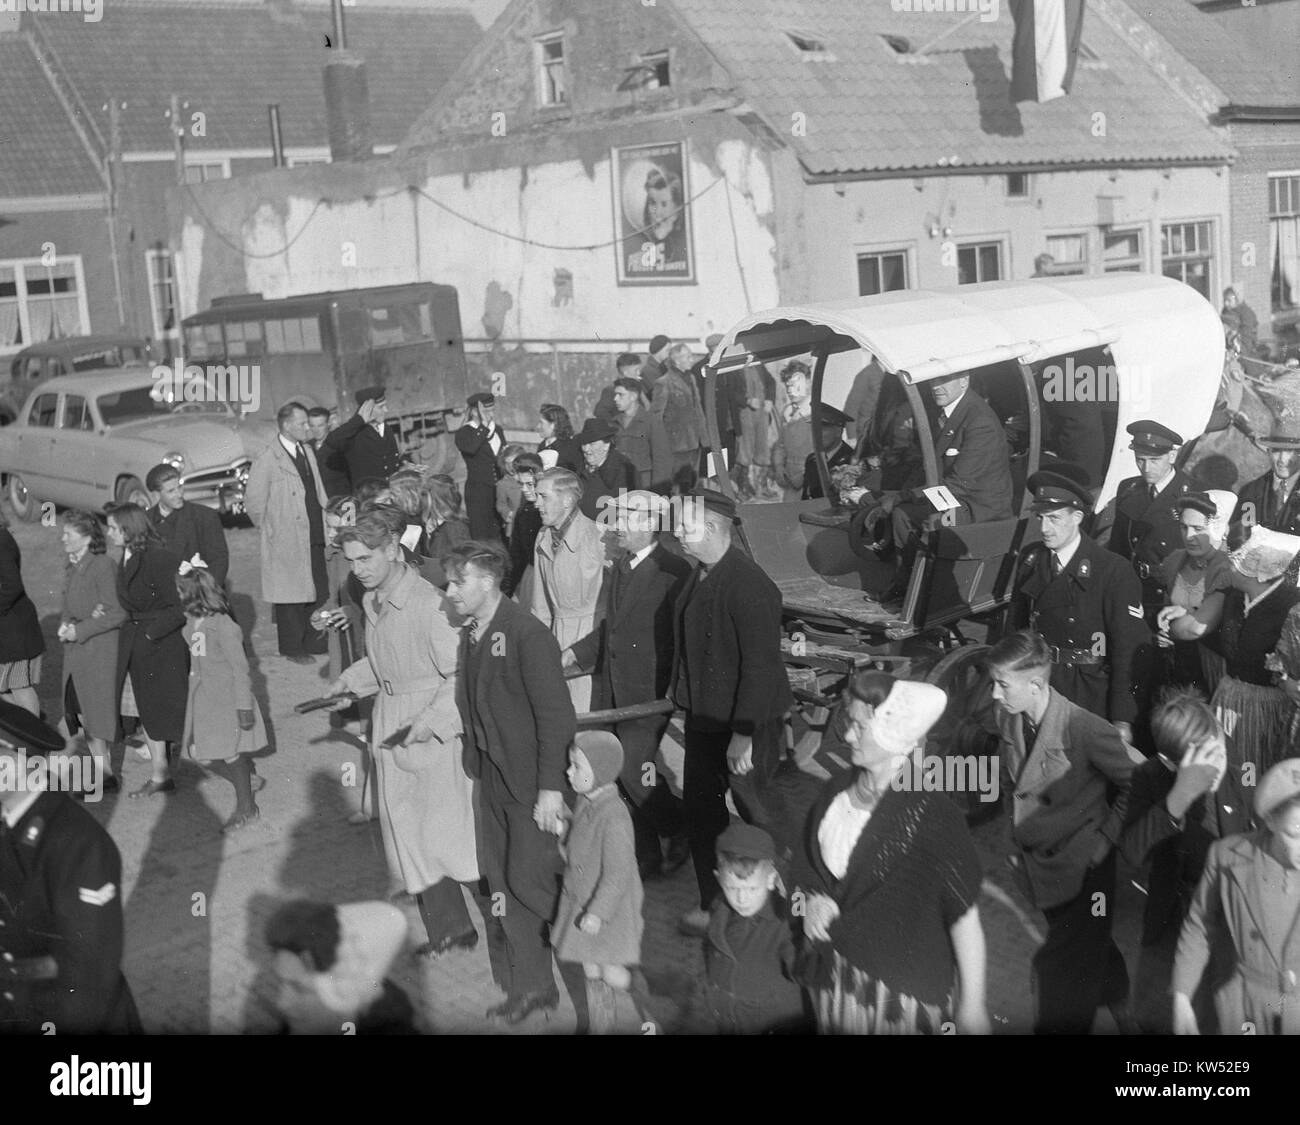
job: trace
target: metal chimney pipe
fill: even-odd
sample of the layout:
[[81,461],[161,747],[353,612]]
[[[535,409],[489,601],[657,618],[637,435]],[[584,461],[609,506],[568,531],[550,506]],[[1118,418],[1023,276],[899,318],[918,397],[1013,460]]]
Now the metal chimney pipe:
[[337,50],[347,50],[344,8],[342,0],[331,0],[334,36],[333,45]]
[[279,104],[269,104],[268,113],[273,154],[273,165],[278,168],[286,165],[280,119]]

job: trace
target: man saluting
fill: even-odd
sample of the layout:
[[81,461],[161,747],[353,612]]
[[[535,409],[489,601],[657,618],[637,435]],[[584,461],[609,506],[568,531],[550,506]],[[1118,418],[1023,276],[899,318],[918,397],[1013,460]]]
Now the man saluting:
[[0,701],[0,1033],[59,1034],[133,1034],[141,1031],[132,995],[122,972],[123,930],[120,853],[107,832],[68,794],[48,791],[47,775],[35,758],[63,748],[63,739],[44,723],[21,708]]
[[1091,495],[1081,482],[1085,472],[1077,466],[1061,463],[1031,475],[1026,484],[1034,497],[1032,508],[1041,525],[1042,544],[1029,547],[1022,555],[1011,612],[1011,628],[1033,628],[1048,643],[1052,664],[1050,686],[1076,705],[1108,719],[1130,744],[1137,705],[1132,689],[1132,664],[1137,649],[1151,639],[1143,618],[1140,583],[1135,572],[1124,560],[1101,547],[1080,531],[1085,512],[1092,507]]

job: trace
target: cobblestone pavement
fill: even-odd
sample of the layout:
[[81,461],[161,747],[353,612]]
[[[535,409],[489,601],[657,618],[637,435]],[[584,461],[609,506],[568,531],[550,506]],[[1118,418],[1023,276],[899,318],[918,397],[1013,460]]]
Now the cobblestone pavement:
[[[218,833],[234,806],[230,787],[186,761],[177,769],[178,794],[141,801],[112,796],[88,806],[110,831],[123,854],[126,927],[126,971],[148,1032],[266,1032],[276,1026],[260,928],[274,905],[287,896],[310,896],[342,902],[386,897],[388,885],[377,824],[350,826],[345,817],[359,807],[360,789],[343,783],[360,760],[360,745],[353,733],[331,730],[325,713],[295,717],[292,705],[321,693],[324,668],[295,665],[275,655],[275,636],[267,607],[259,601],[258,533],[246,528],[228,530],[236,613],[246,630],[252,625],[254,685],[274,729],[277,749],[258,763],[269,784],[258,796],[261,822],[228,840]],[[1027,1031],[1032,1020],[1028,967],[1043,921],[1015,890],[1005,864],[1006,826],[1002,818],[975,830],[986,873],[982,909],[989,950],[989,1000],[997,1031]],[[649,993],[643,1010],[620,1009],[620,1026],[635,1032],[670,1032],[679,1026],[682,1000],[703,968],[700,944],[677,934],[676,918],[696,904],[694,878],[689,864],[670,878],[651,882],[646,889],[643,963]],[[491,981],[485,941],[476,948],[419,968],[404,956],[393,974],[417,1002],[428,1030],[468,1033],[502,1030],[485,1019],[485,1010],[501,998]],[[49,643],[41,693],[47,713],[56,718],[61,663],[56,638],[63,569],[57,529],[13,523],[28,590],[40,613]],[[1133,966],[1140,901],[1123,874],[1116,918],[1121,944]],[[517,1029],[521,1033],[569,1033],[578,1019],[563,987],[561,1006],[548,1020],[536,1014]],[[126,791],[147,781],[148,765],[120,746],[114,749]],[[418,913],[407,906],[411,947],[424,940]]]

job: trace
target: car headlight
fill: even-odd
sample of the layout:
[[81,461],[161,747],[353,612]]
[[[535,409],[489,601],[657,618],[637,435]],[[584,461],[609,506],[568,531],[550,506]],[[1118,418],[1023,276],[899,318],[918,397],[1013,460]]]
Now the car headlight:
[[164,454],[160,461],[174,468],[179,472],[183,471],[185,464],[185,455],[180,452],[175,451]]

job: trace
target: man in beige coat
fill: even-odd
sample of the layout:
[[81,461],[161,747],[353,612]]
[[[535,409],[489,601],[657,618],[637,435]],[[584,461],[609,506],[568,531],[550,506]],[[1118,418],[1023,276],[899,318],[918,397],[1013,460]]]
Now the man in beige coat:
[[[603,528],[578,510],[583,484],[576,474],[562,469],[552,469],[538,475],[536,487],[537,503],[543,523],[534,548],[535,575],[531,610],[534,615],[548,626],[563,650],[592,631],[606,562]],[[575,712],[581,713],[589,710],[592,684],[590,675],[567,680]]]
[[327,501],[314,453],[308,442],[309,424],[306,408],[299,402],[288,402],[277,411],[278,436],[253,460],[245,493],[245,509],[261,533],[261,559],[263,599],[272,604],[280,653],[296,663],[313,664],[312,656],[326,652],[326,638],[310,625],[311,612],[328,598],[328,583],[324,553],[325,539],[322,510]]

